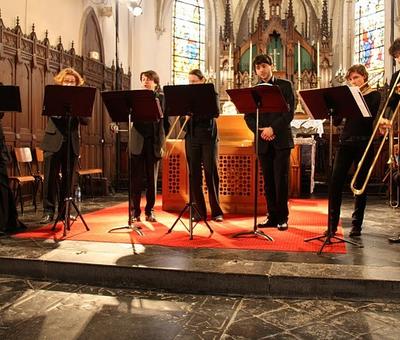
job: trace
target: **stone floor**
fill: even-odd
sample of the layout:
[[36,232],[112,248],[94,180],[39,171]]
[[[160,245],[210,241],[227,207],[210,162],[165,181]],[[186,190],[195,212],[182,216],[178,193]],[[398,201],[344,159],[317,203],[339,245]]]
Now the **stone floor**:
[[400,304],[389,301],[369,301],[355,300],[351,301],[311,299],[284,299],[235,297],[208,295],[171,294],[158,291],[146,291],[104,288],[100,287],[21,279],[9,276],[0,276],[0,339],[97,339],[288,339],[375,339],[379,340],[400,338]]
[[[400,232],[400,209],[392,209],[387,206],[383,197],[370,197],[365,219],[363,236],[357,240],[365,247],[358,248],[348,245],[346,254],[293,253],[218,249],[189,249],[89,242],[18,240],[6,237],[0,238],[0,338],[5,339],[305,339],[400,339],[400,245],[387,243],[387,237]],[[81,204],[82,212],[88,212],[126,200],[126,195],[118,194],[105,198],[87,199]],[[346,238],[349,230],[352,202],[351,197],[345,197],[342,216]],[[28,209],[22,219],[31,228],[36,227],[42,213]]]

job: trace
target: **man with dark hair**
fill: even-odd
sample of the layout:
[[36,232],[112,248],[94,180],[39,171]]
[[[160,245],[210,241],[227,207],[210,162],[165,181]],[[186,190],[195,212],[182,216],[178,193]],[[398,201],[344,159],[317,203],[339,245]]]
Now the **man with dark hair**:
[[[384,115],[385,117],[379,122],[380,126],[380,129],[383,134],[386,128],[392,128],[391,124],[389,119],[398,106],[400,99],[400,70],[392,75],[390,83],[390,88],[396,87],[393,94],[388,103],[388,107]],[[400,38],[397,38],[392,44],[389,49],[389,54],[400,64]],[[400,243],[400,234],[397,235],[388,239],[390,243]],[[397,113],[400,114],[400,112]]]
[[259,79],[258,85],[267,84],[279,86],[288,106],[289,112],[260,113],[259,121],[259,125],[256,127],[256,118],[254,113],[245,114],[245,120],[249,128],[254,133],[259,133],[258,144],[258,156],[261,165],[264,181],[264,186],[268,212],[266,220],[257,226],[261,228],[266,227],[276,227],[280,230],[288,230],[288,217],[289,213],[288,206],[288,178],[291,148],[294,146],[290,123],[294,117],[295,98],[293,88],[290,81],[276,78],[273,74],[272,69],[272,59],[268,54],[257,55],[253,62],[254,68]]

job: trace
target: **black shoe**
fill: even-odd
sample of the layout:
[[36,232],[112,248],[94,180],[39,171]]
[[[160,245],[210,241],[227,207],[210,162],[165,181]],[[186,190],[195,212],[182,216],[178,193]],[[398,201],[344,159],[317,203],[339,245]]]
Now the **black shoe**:
[[26,231],[27,228],[25,227],[26,228],[17,227],[19,228],[12,229],[8,229],[4,232],[7,234],[13,234],[20,233]]
[[361,228],[355,226],[354,225],[349,233],[349,236],[352,237],[362,236],[361,235]]
[[192,222],[198,223],[198,222],[206,220],[206,218],[204,217],[199,216],[197,215],[198,216],[193,216],[192,218]]
[[278,225],[278,223],[271,219],[268,218],[263,221],[263,222],[258,224],[257,226],[260,228],[266,228],[277,227]]
[[[70,221],[76,221],[77,219],[77,217],[73,215],[70,215],[69,218]],[[64,220],[64,217],[61,219]]]
[[[330,234],[332,236],[334,236],[336,234],[337,230],[338,229],[333,229]],[[329,236],[329,230],[324,230],[326,231],[322,234],[325,236]]]
[[18,220],[17,221],[15,226],[5,230],[3,233],[4,234],[13,234],[22,232],[26,230],[27,228],[27,226],[22,222]]
[[214,217],[212,217],[213,221],[218,222],[223,222],[223,215],[218,215]]
[[146,221],[151,222],[157,222],[155,215],[152,213],[148,214],[146,214],[145,219]]
[[284,223],[278,223],[277,227],[279,231],[284,231],[288,229],[288,225],[287,222],[282,222]]
[[141,222],[141,220],[140,216],[133,216],[131,219],[131,223]]
[[54,215],[49,213],[45,213],[42,217],[39,223],[42,224],[47,224],[53,221],[54,217]]
[[399,235],[389,238],[388,241],[391,243],[400,243],[400,233]]

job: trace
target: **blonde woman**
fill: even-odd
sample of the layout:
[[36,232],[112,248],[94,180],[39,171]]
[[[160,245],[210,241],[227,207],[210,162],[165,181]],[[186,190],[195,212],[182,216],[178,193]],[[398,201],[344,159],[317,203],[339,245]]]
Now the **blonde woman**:
[[[44,152],[44,175],[43,198],[43,215],[40,224],[46,224],[50,222],[54,219],[56,204],[56,197],[57,179],[61,170],[62,176],[58,204],[58,213],[61,213],[61,208],[67,192],[67,185],[66,181],[67,175],[67,145],[68,147],[67,133],[68,119],[63,116],[50,116],[48,122],[43,140],[41,146]],[[79,134],[78,132],[79,124],[87,125],[90,118],[71,117],[70,144],[70,174],[74,174],[75,167],[79,154]],[[80,74],[72,68],[65,68],[58,73],[54,78],[56,84],[64,86],[79,86],[83,85],[84,81]]]

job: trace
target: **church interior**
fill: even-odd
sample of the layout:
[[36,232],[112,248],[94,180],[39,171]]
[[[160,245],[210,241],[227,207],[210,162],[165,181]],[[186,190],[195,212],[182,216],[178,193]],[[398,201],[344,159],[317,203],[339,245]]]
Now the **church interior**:
[[[0,0],[0,213],[0,336],[5,339],[45,339],[49,338],[128,339],[398,339],[400,335],[400,181],[399,158],[400,122],[400,2],[391,0]],[[365,129],[366,135],[347,135]],[[285,135],[290,144],[279,144]],[[193,77],[200,79],[201,85],[192,83]]]

